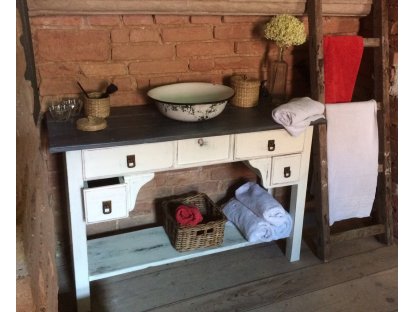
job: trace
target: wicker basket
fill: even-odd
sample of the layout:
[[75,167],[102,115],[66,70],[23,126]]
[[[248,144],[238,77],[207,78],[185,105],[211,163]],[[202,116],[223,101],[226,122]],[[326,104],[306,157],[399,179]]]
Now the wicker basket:
[[88,93],[89,98],[84,97],[84,112],[87,117],[90,116],[105,118],[109,116],[110,112],[110,97],[100,98],[101,94],[100,92],[90,92],[92,93]]
[[242,107],[246,108],[251,107],[258,105],[260,86],[260,81],[256,79],[250,79],[245,76],[241,75],[235,75],[231,77],[231,85],[235,92],[234,96],[231,100],[231,104],[236,105],[234,106]]
[[[193,250],[199,248],[218,246],[223,243],[224,229],[226,219],[219,207],[215,205],[207,195],[203,193],[199,193],[195,195],[162,202],[162,206],[164,223],[163,226],[173,246],[176,250],[181,252]],[[180,225],[176,222],[175,215],[176,208],[181,204],[197,207],[203,216],[203,222],[195,226],[184,226]]]

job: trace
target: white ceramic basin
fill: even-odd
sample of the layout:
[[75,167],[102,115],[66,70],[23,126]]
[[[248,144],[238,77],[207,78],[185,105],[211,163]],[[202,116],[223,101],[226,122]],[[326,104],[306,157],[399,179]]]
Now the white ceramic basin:
[[154,100],[157,107],[162,114],[172,119],[182,121],[193,122],[205,120],[213,118],[219,115],[224,109],[228,101],[234,94],[234,90],[228,86],[202,82],[190,82],[188,83],[178,83],[157,87],[151,90],[147,93],[150,98]]

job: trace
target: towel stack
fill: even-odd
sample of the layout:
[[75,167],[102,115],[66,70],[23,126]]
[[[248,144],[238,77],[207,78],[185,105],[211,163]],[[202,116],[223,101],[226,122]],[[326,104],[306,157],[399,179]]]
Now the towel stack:
[[257,184],[252,182],[247,182],[235,191],[235,196],[223,207],[223,212],[228,219],[235,224],[249,242],[267,242],[284,238],[289,237],[292,229],[292,220],[290,216],[277,200],[275,200],[272,195]]
[[304,97],[300,98],[295,98],[285,104],[279,106],[272,111],[272,117],[274,121],[284,126],[287,131],[293,136],[298,136],[309,126],[311,122],[317,120],[321,118],[325,118],[323,114],[324,114],[325,106],[321,102],[315,101],[308,97]]

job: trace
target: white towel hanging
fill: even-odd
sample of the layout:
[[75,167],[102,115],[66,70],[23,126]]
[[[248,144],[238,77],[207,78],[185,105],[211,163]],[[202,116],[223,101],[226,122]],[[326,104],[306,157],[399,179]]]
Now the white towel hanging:
[[378,169],[378,142],[377,109],[376,100],[361,102],[330,104],[326,104],[327,132],[328,184],[329,218],[330,225],[337,221],[358,217],[366,217],[370,215],[376,192]]

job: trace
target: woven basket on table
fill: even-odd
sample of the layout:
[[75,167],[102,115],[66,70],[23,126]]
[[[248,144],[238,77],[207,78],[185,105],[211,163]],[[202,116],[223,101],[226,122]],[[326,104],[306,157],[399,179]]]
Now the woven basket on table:
[[[223,243],[224,234],[224,230],[226,219],[218,206],[214,204],[210,198],[205,193],[199,193],[195,195],[162,202],[163,218],[164,222],[163,226],[174,248],[180,252],[193,250],[199,248],[218,246]],[[203,217],[203,221],[199,224],[195,226],[184,226],[177,223],[175,216],[176,208],[181,204],[196,207],[199,209]]]
[[231,78],[231,86],[235,92],[234,96],[231,100],[231,104],[240,107],[253,107],[258,104],[260,87],[260,81],[256,79],[250,79],[243,75],[233,75]]
[[100,98],[101,94],[100,92],[90,92],[92,93],[88,93],[89,98],[85,97],[84,98],[84,112],[86,116],[92,116],[96,117],[105,118],[109,116],[110,114],[110,97]]

